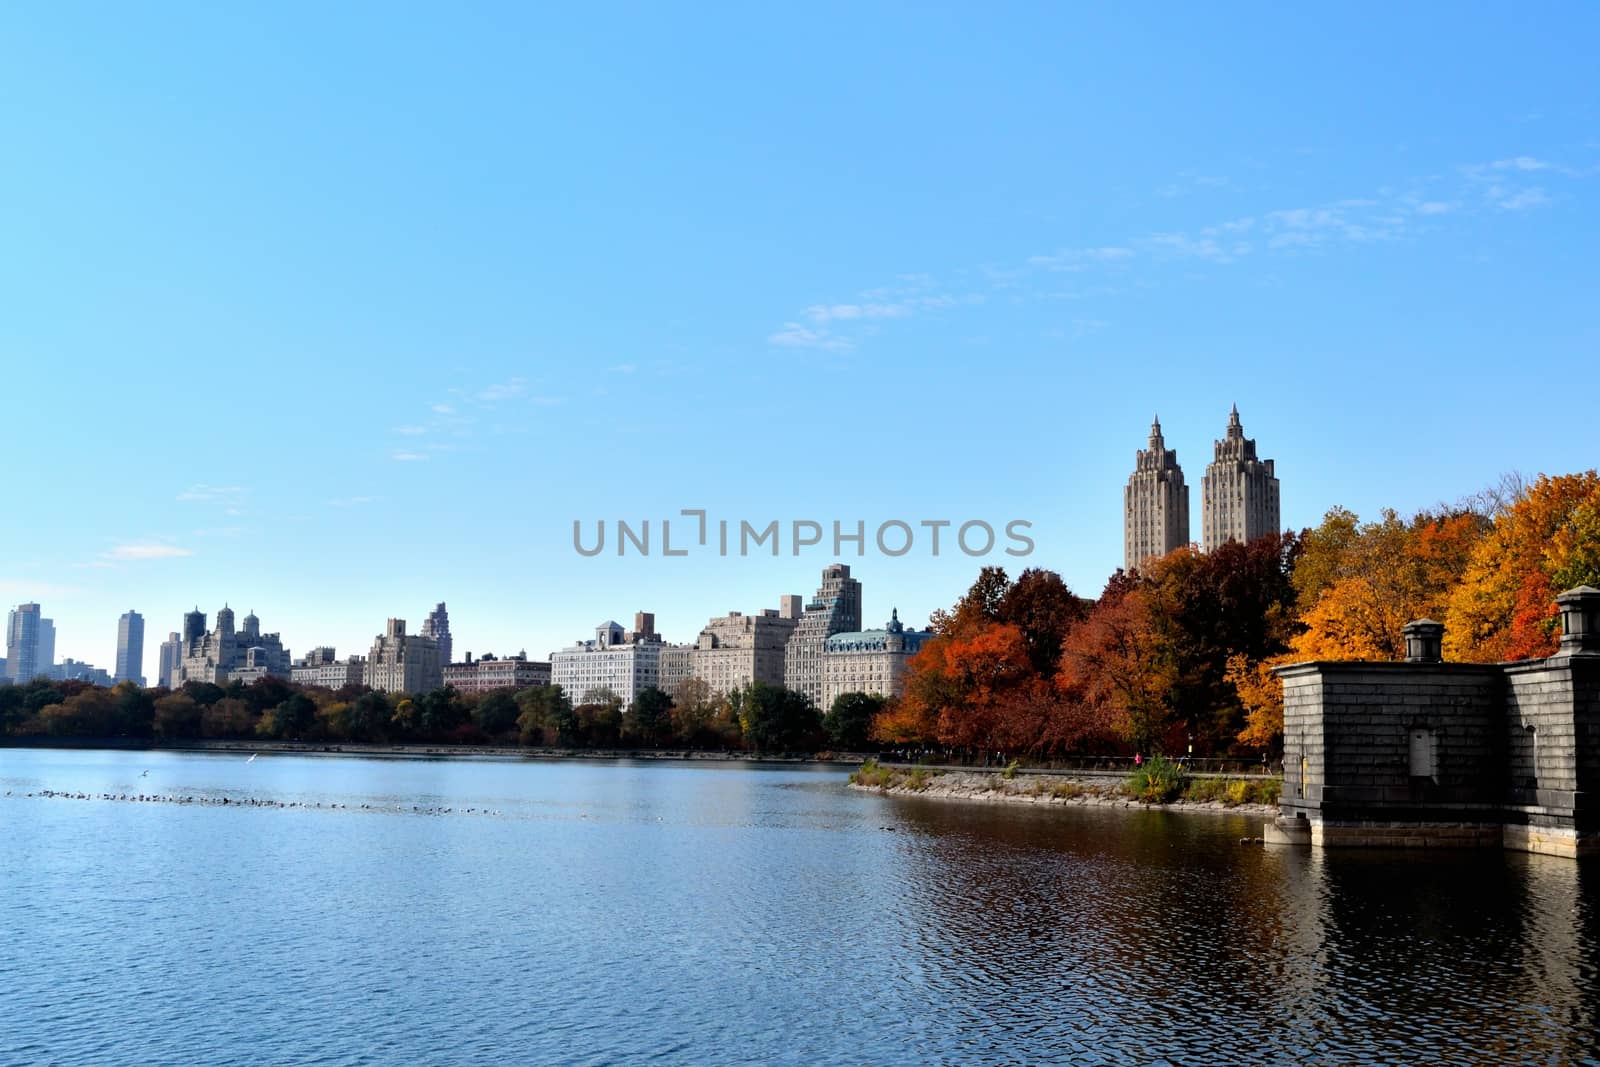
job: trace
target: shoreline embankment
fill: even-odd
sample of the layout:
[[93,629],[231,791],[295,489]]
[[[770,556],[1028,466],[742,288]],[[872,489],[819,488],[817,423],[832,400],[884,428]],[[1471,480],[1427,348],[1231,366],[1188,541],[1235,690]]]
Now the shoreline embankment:
[[1198,776],[1185,780],[1185,794],[1165,801],[1145,801],[1126,792],[1125,776],[1087,773],[1030,773],[1023,770],[990,772],[887,767],[869,763],[851,777],[850,788],[890,796],[921,799],[1042,806],[1161,810],[1272,817],[1278,813],[1277,803],[1262,799],[1276,794],[1280,779],[1261,776]]

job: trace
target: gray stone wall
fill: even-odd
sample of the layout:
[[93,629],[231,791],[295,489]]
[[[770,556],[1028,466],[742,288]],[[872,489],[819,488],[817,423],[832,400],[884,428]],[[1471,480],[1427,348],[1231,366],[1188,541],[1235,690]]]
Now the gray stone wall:
[[1461,810],[1492,806],[1501,800],[1502,761],[1499,755],[1500,680],[1497,668],[1460,664],[1324,663],[1299,665],[1285,670],[1285,758],[1286,804],[1338,818],[1353,812],[1378,812],[1399,817],[1437,806]]

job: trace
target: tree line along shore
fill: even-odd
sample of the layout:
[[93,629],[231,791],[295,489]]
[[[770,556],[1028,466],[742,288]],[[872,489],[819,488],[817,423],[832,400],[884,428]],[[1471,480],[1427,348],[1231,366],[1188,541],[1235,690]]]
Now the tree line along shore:
[[1425,616],[1444,620],[1446,659],[1486,662],[1548,655],[1559,639],[1553,592],[1600,581],[1600,475],[1593,471],[1526,481],[1514,477],[1457,504],[1365,521],[1344,508],[1332,508],[1317,527],[1223,545],[1208,553],[1183,547],[1134,571],[1116,570],[1097,599],[1080,598],[1055,572],[1030,568],[1014,579],[990,566],[949,610],[931,614],[932,636],[909,661],[894,699],[852,692],[820,710],[799,693],[760,681],[723,694],[692,677],[668,692],[645,688],[629,703],[605,689],[574,696],[553,685],[466,695],[448,687],[417,694],[303,687],[272,677],[245,684],[189,683],[175,691],[42,680],[0,688],[0,738],[127,739],[170,744],[198,739],[483,746],[528,749],[782,753],[913,751],[938,754],[942,762],[1048,762],[1087,756],[1225,757],[1268,764],[1281,751],[1282,695],[1273,667],[1297,660],[1397,660],[1403,658],[1405,623]]

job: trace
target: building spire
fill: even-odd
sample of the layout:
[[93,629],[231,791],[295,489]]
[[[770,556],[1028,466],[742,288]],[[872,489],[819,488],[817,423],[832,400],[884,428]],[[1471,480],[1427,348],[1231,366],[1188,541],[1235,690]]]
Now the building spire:
[[1234,403],[1230,414],[1227,432],[1227,437],[1231,439],[1243,438],[1242,426],[1236,403]]

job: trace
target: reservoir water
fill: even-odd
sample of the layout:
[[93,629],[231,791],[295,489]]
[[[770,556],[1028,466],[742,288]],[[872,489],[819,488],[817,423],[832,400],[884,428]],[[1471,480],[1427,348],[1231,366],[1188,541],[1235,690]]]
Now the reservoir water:
[[[1260,822],[1240,816],[1070,808],[1046,809],[884,797],[847,790],[842,769],[744,764],[444,759],[0,749],[0,895],[0,1064],[477,1064],[1600,1063],[1600,866],[1514,854],[1316,852],[1241,847]],[[194,798],[189,803],[41,797],[43,791]]]

